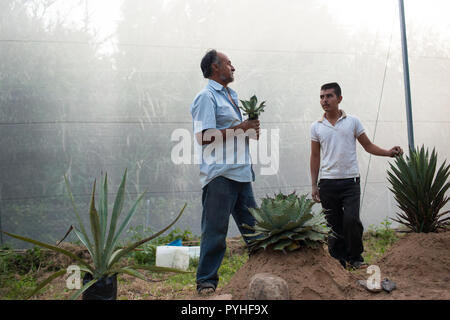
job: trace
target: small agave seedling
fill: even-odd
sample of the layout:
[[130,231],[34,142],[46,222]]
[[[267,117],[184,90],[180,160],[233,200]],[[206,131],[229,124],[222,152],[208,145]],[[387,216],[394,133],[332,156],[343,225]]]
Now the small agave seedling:
[[[117,247],[120,236],[127,227],[136,210],[139,203],[143,197],[144,193],[139,196],[121,224],[118,224],[118,219],[122,211],[125,195],[125,186],[127,170],[125,170],[113,207],[110,219],[108,219],[108,196],[107,175],[105,175],[100,192],[100,199],[98,212],[95,206],[95,181],[93,188],[89,214],[92,239],[89,238],[85,228],[78,213],[70,187],[66,177],[65,178],[68,191],[75,213],[78,223],[78,227],[74,226],[73,229],[76,235],[82,243],[87,249],[92,259],[92,263],[89,263],[71,252],[55,246],[18,235],[3,231],[2,232],[14,238],[21,240],[58,252],[67,256],[79,263],[80,270],[91,274],[93,279],[84,285],[71,296],[70,299],[76,299],[77,298],[103,277],[108,277],[115,274],[125,273],[147,281],[146,276],[137,270],[146,270],[162,272],[185,272],[177,269],[150,266],[134,265],[122,267],[117,265],[119,261],[137,247],[157,237],[163,233],[176,223],[181,216],[187,204],[186,203],[174,221],[165,228],[158,232],[148,237],[134,243],[124,248]],[[62,269],[53,274],[48,278],[39,284],[35,289],[28,297],[28,299],[56,278],[63,276],[67,273],[67,269]],[[107,230],[108,220],[110,220],[109,227],[109,231]]]
[[307,194],[298,197],[294,191],[292,194],[286,195],[279,193],[273,198],[269,197],[263,198],[260,208],[249,208],[257,223],[253,226],[244,225],[245,228],[255,231],[251,234],[246,234],[247,237],[251,237],[249,241],[249,251],[253,252],[261,248],[265,249],[269,247],[274,250],[291,251],[299,248],[303,245],[313,247],[325,242],[330,231],[325,219],[324,210],[322,210],[317,214],[312,214],[312,208],[315,203],[312,199],[307,199]]
[[248,115],[249,120],[254,120],[258,119],[260,114],[265,111],[264,110],[265,106],[265,101],[261,102],[259,106],[257,106],[258,99],[257,99],[256,95],[253,95],[248,101],[246,100],[240,100],[243,106],[239,108],[244,111],[244,115]]

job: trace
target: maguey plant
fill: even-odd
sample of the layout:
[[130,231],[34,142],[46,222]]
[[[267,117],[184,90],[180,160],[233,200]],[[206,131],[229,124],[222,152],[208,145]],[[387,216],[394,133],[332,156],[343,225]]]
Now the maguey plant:
[[268,196],[262,199],[261,208],[248,208],[256,221],[255,226],[244,225],[244,227],[255,232],[246,235],[249,239],[248,247],[249,246],[250,253],[260,249],[272,248],[274,250],[292,251],[303,246],[313,247],[326,242],[330,229],[327,225],[323,210],[315,214],[312,211],[315,201],[307,198],[307,194],[299,196],[294,192],[288,195],[280,193],[276,194],[273,198]]
[[249,99],[251,100],[240,100],[243,106],[239,108],[244,111],[244,115],[248,115],[248,119],[250,120],[254,120],[258,119],[260,114],[265,111],[264,110],[265,106],[265,101],[261,102],[259,106],[258,105],[258,100],[255,94]]
[[[14,238],[28,242],[60,253],[69,257],[77,263],[80,270],[90,274],[89,281],[73,294],[70,298],[75,299],[101,279],[122,273],[137,277],[144,280],[147,280],[146,276],[138,270],[146,270],[164,272],[168,271],[173,272],[183,272],[175,269],[143,265],[118,266],[118,262],[139,246],[159,236],[175,224],[181,216],[186,206],[186,203],[173,222],[160,231],[148,237],[122,248],[117,245],[122,234],[127,228],[139,204],[145,193],[141,194],[132,206],[121,223],[118,223],[124,205],[127,170],[125,171],[114,202],[111,215],[108,214],[108,186],[106,173],[102,183],[98,211],[95,205],[95,191],[96,183],[94,182],[89,211],[90,229],[92,237],[90,238],[79,214],[67,178],[65,178],[68,191],[75,213],[78,225],[72,227],[76,235],[89,252],[92,262],[86,261],[71,252],[56,246],[18,235],[3,231],[3,233]],[[45,286],[55,279],[66,275],[68,269],[63,269],[56,272],[39,284],[28,296],[28,298],[32,296]]]
[[445,217],[450,211],[439,212],[447,203],[450,200],[446,193],[450,186],[448,179],[450,172],[450,165],[446,165],[446,161],[444,161],[437,170],[437,154],[434,148],[431,154],[423,146],[418,150],[411,150],[409,156],[398,156],[395,160],[395,165],[390,163],[390,167],[391,171],[388,170],[388,180],[391,185],[390,189],[393,193],[396,201],[401,212],[397,213],[397,218],[391,219],[404,225],[413,232],[435,232],[441,228],[448,228],[450,225],[450,216]]

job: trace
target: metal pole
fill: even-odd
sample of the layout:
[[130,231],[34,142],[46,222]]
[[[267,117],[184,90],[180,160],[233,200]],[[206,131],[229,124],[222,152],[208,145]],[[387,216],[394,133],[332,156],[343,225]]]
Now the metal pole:
[[399,0],[401,30],[403,62],[404,76],[405,96],[406,108],[407,122],[408,142],[410,151],[415,149],[413,129],[412,111],[411,102],[410,82],[409,71],[409,67],[407,46],[406,25],[405,21],[404,4],[403,0]]
[[[0,182],[0,230],[4,230],[2,228],[2,218],[1,220],[2,212],[2,185]],[[3,240],[3,233],[0,232],[0,244],[3,248],[4,243]]]

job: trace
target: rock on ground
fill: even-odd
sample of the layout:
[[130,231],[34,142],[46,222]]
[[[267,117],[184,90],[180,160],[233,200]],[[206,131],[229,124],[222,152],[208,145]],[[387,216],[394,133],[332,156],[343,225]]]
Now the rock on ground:
[[250,300],[289,300],[289,290],[287,282],[283,279],[277,276],[273,275],[269,273],[258,273],[251,278],[247,294],[247,298]]

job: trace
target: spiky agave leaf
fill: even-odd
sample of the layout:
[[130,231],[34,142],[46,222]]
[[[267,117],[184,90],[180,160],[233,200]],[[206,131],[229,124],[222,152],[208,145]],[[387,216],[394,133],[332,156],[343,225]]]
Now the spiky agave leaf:
[[388,170],[388,180],[391,185],[389,189],[393,192],[396,201],[401,212],[397,213],[397,217],[392,219],[393,220],[408,227],[412,232],[434,232],[449,225],[450,217],[443,217],[450,211],[440,212],[450,199],[444,195],[450,187],[450,182],[447,181],[450,173],[450,166],[446,164],[446,160],[436,172],[437,164],[437,154],[434,148],[430,155],[423,145],[420,149],[410,150],[410,156],[398,156],[395,160],[394,164],[390,164],[390,171]]
[[78,298],[79,296],[93,285],[99,280],[95,278],[93,279],[84,285],[78,290],[69,297],[70,300],[74,300]]
[[118,249],[113,255],[108,264],[108,268],[110,268],[118,261],[123,257],[139,246],[157,237],[166,231],[171,227],[179,220],[187,205],[187,203],[186,203],[176,218],[167,226],[158,232],[144,239],[138,241],[132,244],[127,247],[122,249]]
[[[85,261],[73,253],[62,248],[45,243],[32,239],[0,230],[3,233],[11,237],[34,244],[39,246],[65,255],[76,261],[82,265],[81,269],[86,272],[94,274],[95,269],[91,266]],[[65,269],[61,269],[54,273],[35,287],[32,292],[27,295],[25,299],[29,299],[52,281],[57,278],[61,277],[65,275],[67,270]]]
[[105,177],[103,178],[102,187],[103,188],[100,188],[99,211],[100,220],[101,232],[102,245],[101,246],[102,248],[106,247],[104,242],[106,237],[106,232],[108,220],[108,192],[107,177],[107,173],[105,173]]
[[64,276],[67,272],[67,270],[66,269],[62,269],[54,273],[47,278],[36,286],[25,298],[25,300],[27,300],[33,296],[38,292],[44,287],[55,279]]
[[291,251],[296,249],[305,244],[321,243],[326,241],[327,236],[330,230],[327,225],[323,211],[315,215],[312,212],[312,208],[315,203],[312,199],[307,199],[307,194],[299,196],[294,192],[288,195],[280,193],[276,194],[272,197],[263,198],[260,208],[253,208],[249,209],[251,213],[255,218],[256,222],[254,226],[242,225],[248,229],[255,232],[244,235],[250,237],[249,242],[249,250],[253,251],[270,247],[275,250]]
[[[55,246],[32,239],[0,230],[7,235],[63,254],[80,263],[80,270],[90,273],[94,278],[71,296],[70,299],[76,299],[86,290],[102,277],[112,274],[126,273],[141,278],[145,278],[137,269],[155,270],[161,272],[186,272],[178,269],[147,266],[136,266],[114,269],[113,265],[138,246],[148,241],[157,237],[167,230],[176,223],[181,216],[187,204],[186,203],[174,221],[165,228],[153,235],[135,243],[123,249],[114,250],[121,234],[128,225],[136,209],[144,194],[140,195],[128,213],[116,232],[117,222],[123,206],[125,191],[125,185],[127,170],[125,170],[114,204],[110,225],[109,233],[106,235],[106,226],[108,222],[107,199],[107,174],[102,182],[102,187],[100,193],[100,197],[99,212],[95,206],[95,189],[96,181],[94,184],[91,198],[89,214],[91,231],[94,240],[92,244],[89,238],[77,210],[73,196],[66,176],[65,179],[68,191],[79,225],[79,227],[74,226],[73,229],[75,233],[80,240],[86,247],[93,261],[92,265],[70,252],[59,247]],[[67,271],[63,269],[56,272],[37,286],[31,295],[33,295],[53,280],[64,275]]]
[[36,240],[25,237],[0,230],[0,232],[1,232],[13,238],[14,238],[45,248],[65,255],[78,262],[83,265],[90,270],[93,271],[93,267],[75,254],[71,252],[56,246]]
[[81,233],[84,240],[84,244],[87,248],[91,255],[91,257],[93,253],[93,249],[92,244],[90,240],[83,224],[77,208],[75,204],[75,201],[67,178],[65,174],[64,176],[66,186],[68,193],[70,199],[78,222],[80,233]]
[[[118,192],[115,199],[112,211],[112,214],[110,222],[110,226],[107,239],[105,243],[106,243],[105,249],[107,256],[109,256],[113,250],[115,246],[114,240],[117,223],[119,217],[122,211],[125,195],[125,188],[127,173],[127,169],[126,169],[122,178],[122,180],[119,186]],[[106,261],[107,259],[103,260]]]
[[[137,208],[145,193],[144,191],[138,198],[126,216],[126,217],[120,226],[114,237],[113,241],[113,245],[111,248],[111,250],[115,247],[119,240],[119,238],[123,232],[129,224],[136,211]],[[106,255],[104,262],[107,266],[111,256],[111,251],[107,251],[107,257]]]
[[101,262],[103,251],[101,235],[101,231],[100,220],[98,213],[95,207],[95,193],[96,181],[94,181],[93,191],[92,192],[90,208],[89,212],[90,220],[91,231],[93,236],[94,242],[94,254],[92,257],[97,272],[101,267]]
[[144,274],[137,270],[143,270],[155,272],[162,272],[185,273],[192,273],[192,271],[187,271],[174,268],[154,266],[142,265],[133,265],[129,266],[115,269],[110,269],[107,275],[117,274],[124,273],[138,278],[147,281],[148,279]]

